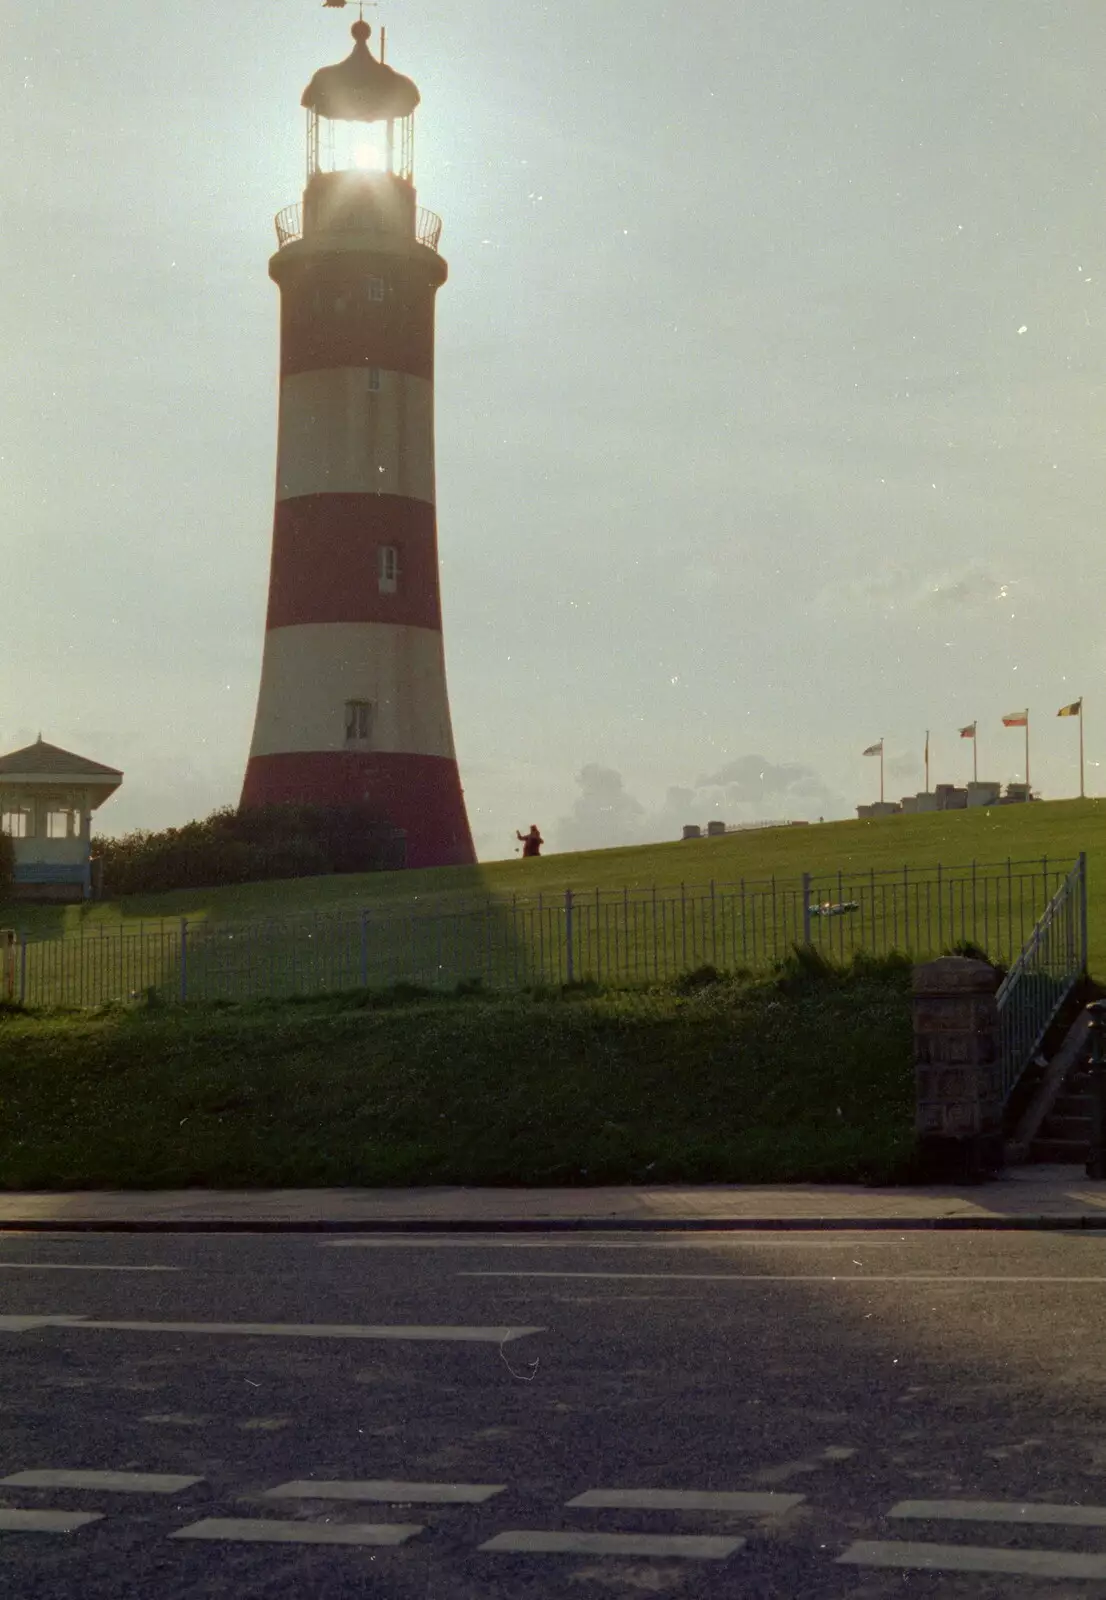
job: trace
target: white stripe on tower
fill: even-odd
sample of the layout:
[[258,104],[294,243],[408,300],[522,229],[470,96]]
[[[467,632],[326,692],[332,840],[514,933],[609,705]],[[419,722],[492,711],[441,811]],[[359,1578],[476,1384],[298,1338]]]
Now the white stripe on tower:
[[267,635],[260,700],[266,711],[264,722],[259,715],[253,746],[253,755],[345,750],[345,703],[350,700],[368,701],[376,707],[374,749],[453,759],[454,751],[446,690],[442,634],[436,630],[374,623],[313,624],[276,628]]
[[390,494],[435,503],[433,388],[431,381],[406,374],[367,368],[340,367],[285,376],[281,389],[277,491],[277,502],[304,496],[332,493]]

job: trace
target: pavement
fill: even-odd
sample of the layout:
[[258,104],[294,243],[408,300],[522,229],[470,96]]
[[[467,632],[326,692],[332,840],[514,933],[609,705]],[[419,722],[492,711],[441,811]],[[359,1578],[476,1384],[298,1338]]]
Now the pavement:
[[972,1187],[881,1188],[836,1185],[564,1188],[560,1189],[431,1188],[394,1190],[338,1189],[221,1192],[208,1190],[0,1194],[0,1230],[189,1231],[330,1231],[391,1230],[662,1229],[969,1228],[1106,1228],[1106,1182],[1088,1181],[1081,1166],[1026,1166],[1011,1169],[998,1180]]
[[22,1600],[366,1600],[641,1600],[1106,1600],[1106,1239],[1100,1231],[728,1230],[257,1234],[9,1233],[0,1238],[0,1591]]

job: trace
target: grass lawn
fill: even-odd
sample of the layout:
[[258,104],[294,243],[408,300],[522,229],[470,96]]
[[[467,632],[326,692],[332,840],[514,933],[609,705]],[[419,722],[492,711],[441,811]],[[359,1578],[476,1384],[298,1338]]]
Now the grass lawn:
[[[1106,800],[1086,800],[890,818],[872,822],[849,821],[735,834],[723,838],[547,856],[532,862],[516,858],[472,867],[294,880],[138,897],[83,908],[12,906],[0,912],[12,925],[47,934],[103,923],[195,916],[239,920],[345,907],[426,904],[444,907],[479,896],[615,889],[734,883],[742,880],[799,879],[804,871],[827,873],[968,864],[1046,857],[1070,863],[1085,849],[1091,860],[1092,897],[1097,885],[1096,863],[1106,836]],[[1106,897],[1094,901],[1099,924],[1092,938],[1106,959]]]
[[909,973],[887,964],[842,975],[671,985],[647,991],[446,1000],[360,994],[307,1002],[196,1009],[117,1009],[98,1014],[0,1014],[0,1188],[27,1189],[450,1184],[890,1180],[905,1171],[913,1146]]

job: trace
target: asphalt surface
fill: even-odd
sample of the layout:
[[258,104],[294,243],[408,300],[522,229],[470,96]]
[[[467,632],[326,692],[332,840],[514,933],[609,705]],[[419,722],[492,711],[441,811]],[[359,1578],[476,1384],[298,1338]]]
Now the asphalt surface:
[[542,1600],[550,1596],[839,1597],[1106,1598],[1106,1234],[880,1234],[425,1237],[5,1235],[0,1241],[0,1593],[24,1599],[372,1596],[390,1600]]

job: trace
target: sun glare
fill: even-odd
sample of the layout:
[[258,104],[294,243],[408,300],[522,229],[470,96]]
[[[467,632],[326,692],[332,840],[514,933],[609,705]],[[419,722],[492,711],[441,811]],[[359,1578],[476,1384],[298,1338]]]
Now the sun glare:
[[386,171],[386,162],[385,153],[377,146],[365,139],[352,145],[351,158],[353,167],[358,171],[381,172]]

